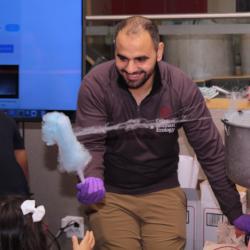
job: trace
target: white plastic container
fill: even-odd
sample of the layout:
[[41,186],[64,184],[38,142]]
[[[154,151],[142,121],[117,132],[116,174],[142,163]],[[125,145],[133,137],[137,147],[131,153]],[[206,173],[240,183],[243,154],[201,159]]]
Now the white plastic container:
[[190,188],[191,184],[192,175],[193,169],[193,157],[188,156],[184,155],[179,155],[178,172],[178,178],[181,188]]

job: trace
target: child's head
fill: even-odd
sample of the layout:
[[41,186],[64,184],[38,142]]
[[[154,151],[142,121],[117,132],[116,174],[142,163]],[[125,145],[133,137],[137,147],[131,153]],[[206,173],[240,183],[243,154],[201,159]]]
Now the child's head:
[[0,250],[47,250],[46,237],[44,231],[44,225],[41,221],[33,222],[32,213],[25,214],[24,216],[21,207],[22,203],[27,199],[25,197],[18,195],[10,195],[12,196],[1,197],[0,200]]

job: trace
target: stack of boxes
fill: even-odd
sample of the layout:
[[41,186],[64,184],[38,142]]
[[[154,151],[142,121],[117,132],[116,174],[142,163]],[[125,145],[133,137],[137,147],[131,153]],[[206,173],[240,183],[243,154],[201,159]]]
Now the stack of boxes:
[[196,189],[186,189],[182,188],[185,193],[187,198],[187,207],[186,228],[186,245],[184,250],[200,250],[203,248],[199,248],[200,244],[199,243],[199,237],[200,213],[200,202],[198,193]]
[[[206,241],[217,242],[218,237],[217,234],[218,225],[218,221],[225,223],[229,223],[227,217],[223,215],[221,211],[217,200],[214,195],[210,185],[207,180],[200,184],[201,197],[199,200],[199,195],[197,189],[183,189],[186,195],[187,199],[187,209],[186,230],[186,234],[187,238],[186,243],[185,250],[202,250]],[[239,192],[240,194],[243,212],[246,213],[246,192]],[[247,189],[242,189],[240,190],[244,191]]]

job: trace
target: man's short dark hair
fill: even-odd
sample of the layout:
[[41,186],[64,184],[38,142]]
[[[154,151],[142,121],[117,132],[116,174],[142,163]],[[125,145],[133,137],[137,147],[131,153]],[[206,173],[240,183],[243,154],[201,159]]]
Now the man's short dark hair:
[[158,28],[156,24],[152,21],[144,17],[138,16],[134,16],[124,20],[119,23],[116,30],[115,37],[116,38],[118,34],[122,29],[126,28],[127,30],[126,35],[130,36],[129,35],[131,34],[140,36],[143,31],[148,31],[152,39],[156,51],[158,50],[158,46],[160,41]]

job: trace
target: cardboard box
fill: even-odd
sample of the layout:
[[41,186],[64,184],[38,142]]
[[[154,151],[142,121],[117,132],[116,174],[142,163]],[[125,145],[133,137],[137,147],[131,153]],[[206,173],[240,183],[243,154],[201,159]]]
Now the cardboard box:
[[239,192],[247,192],[247,188],[240,186],[236,184],[236,188],[238,191]]
[[[200,213],[201,217],[200,216],[201,226],[201,244],[200,248],[201,250],[206,241],[217,242],[218,237],[217,234],[218,225],[218,221],[225,223],[229,223],[227,217],[223,215],[221,210],[220,209],[217,199],[215,197],[210,185],[209,184],[207,180],[201,183],[201,209]],[[241,201],[242,205],[243,213],[246,213],[246,193],[244,192],[240,192]]]
[[196,189],[189,189],[183,188],[183,192],[184,191],[187,198],[187,207],[186,228],[186,244],[184,250],[200,250],[199,246],[200,246],[199,240],[200,224],[200,202],[198,193]]

